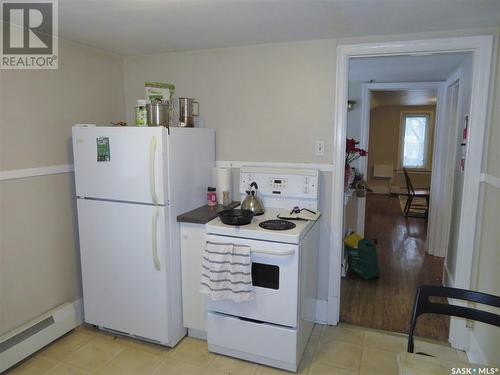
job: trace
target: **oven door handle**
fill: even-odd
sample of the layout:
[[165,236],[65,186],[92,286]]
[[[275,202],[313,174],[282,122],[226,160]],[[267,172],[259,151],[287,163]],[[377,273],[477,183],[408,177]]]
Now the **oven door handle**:
[[251,252],[257,254],[273,255],[280,256],[289,256],[295,254],[295,249],[291,249],[283,251],[275,251],[256,249],[252,249]]

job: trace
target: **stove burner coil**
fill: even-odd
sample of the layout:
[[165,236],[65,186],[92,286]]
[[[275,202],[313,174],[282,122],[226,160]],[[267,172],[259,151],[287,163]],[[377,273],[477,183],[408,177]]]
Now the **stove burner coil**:
[[296,227],[296,224],[292,222],[286,220],[282,220],[274,219],[273,220],[269,220],[259,223],[259,227],[269,230],[288,230],[292,229]]

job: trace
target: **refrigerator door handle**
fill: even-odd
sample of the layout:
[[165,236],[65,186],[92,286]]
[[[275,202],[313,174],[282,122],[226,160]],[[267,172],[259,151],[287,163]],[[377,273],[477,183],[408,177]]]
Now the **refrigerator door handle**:
[[149,165],[150,185],[150,189],[152,200],[154,204],[158,204],[158,197],[156,191],[156,170],[155,163],[156,157],[157,141],[157,137],[153,136],[151,140],[150,146]]
[[159,256],[158,252],[157,235],[157,225],[159,214],[159,208],[160,207],[156,206],[153,211],[152,222],[152,247],[153,259],[155,267],[158,271],[161,269],[161,265]]

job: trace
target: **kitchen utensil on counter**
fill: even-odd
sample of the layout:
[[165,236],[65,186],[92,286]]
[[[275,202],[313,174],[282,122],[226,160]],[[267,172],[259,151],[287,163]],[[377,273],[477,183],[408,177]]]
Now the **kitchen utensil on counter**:
[[227,225],[246,225],[251,223],[252,219],[255,214],[254,212],[249,210],[243,209],[231,209],[225,210],[220,212],[218,216],[219,216],[222,222]]
[[229,199],[231,199],[230,193],[231,191],[232,181],[231,168],[216,168],[214,171],[216,175],[216,188],[219,193],[218,198],[218,204],[223,204],[223,192],[229,192]]
[[168,112],[169,104],[165,100],[161,102],[153,102],[146,104],[147,118],[147,126],[163,126],[168,127],[169,123],[169,110]]
[[[194,98],[178,97],[179,107],[179,126],[184,127],[194,127],[194,117],[199,116],[199,104]],[[196,113],[194,110],[196,105]]]
[[250,185],[250,190],[246,190],[247,196],[241,204],[241,208],[249,210],[255,213],[255,215],[262,215],[265,211],[264,206],[261,199],[257,196],[258,186],[254,180]]

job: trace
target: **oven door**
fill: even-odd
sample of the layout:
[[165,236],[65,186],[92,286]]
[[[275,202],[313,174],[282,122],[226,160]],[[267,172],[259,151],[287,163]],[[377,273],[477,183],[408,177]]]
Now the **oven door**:
[[257,321],[292,327],[296,327],[298,311],[298,270],[299,246],[297,245],[212,235],[207,235],[207,241],[215,243],[232,243],[251,247],[252,271],[252,282],[255,292],[255,300],[239,303],[228,301],[215,301],[207,300],[209,311],[217,312]]

